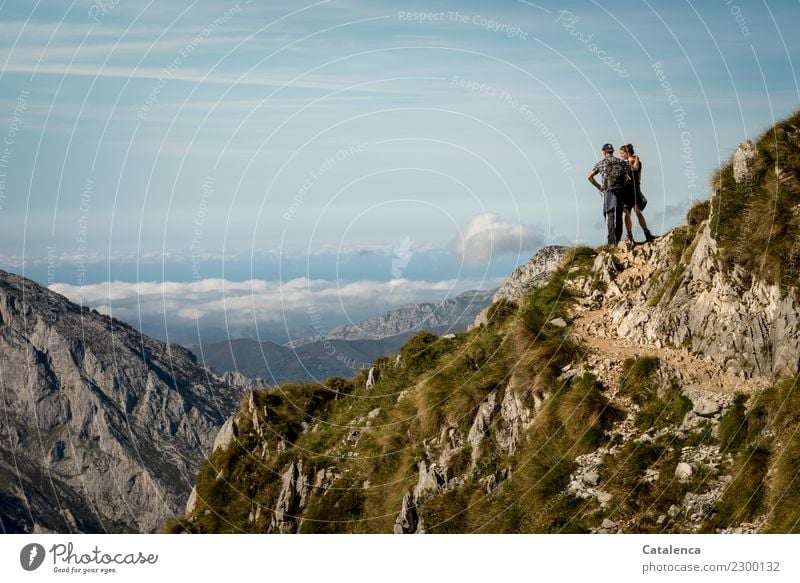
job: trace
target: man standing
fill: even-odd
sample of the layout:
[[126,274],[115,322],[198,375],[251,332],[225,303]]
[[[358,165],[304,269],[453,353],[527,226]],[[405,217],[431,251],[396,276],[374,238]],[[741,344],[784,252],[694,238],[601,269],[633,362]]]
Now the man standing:
[[[629,170],[626,162],[614,156],[614,147],[609,143],[605,143],[602,148],[603,157],[593,168],[588,175],[589,182],[600,191],[604,198],[603,211],[606,218],[607,232],[607,240],[609,244],[615,245],[621,240],[623,220],[623,199]],[[598,184],[594,177],[598,174],[603,174],[603,185]]]

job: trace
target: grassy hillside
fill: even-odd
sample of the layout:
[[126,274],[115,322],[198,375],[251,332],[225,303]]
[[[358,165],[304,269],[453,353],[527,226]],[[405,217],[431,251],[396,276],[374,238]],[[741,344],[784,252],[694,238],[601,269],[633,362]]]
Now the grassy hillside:
[[788,119],[777,124],[755,141],[758,152],[750,179],[735,183],[732,163],[723,166],[713,178],[713,207],[712,234],[719,244],[723,261],[729,268],[738,264],[743,272],[771,283],[776,283],[787,289],[795,286],[800,276],[800,111]]
[[[767,517],[767,531],[800,532],[797,468],[800,462],[798,378],[786,380],[757,397],[738,396],[716,427],[706,419],[687,429],[681,426],[692,405],[675,379],[663,379],[657,358],[634,358],[626,361],[620,387],[604,387],[584,363],[585,345],[556,319],[567,320],[576,279],[595,277],[591,267],[596,252],[582,248],[574,250],[546,287],[530,292],[519,305],[505,301],[492,306],[488,325],[446,340],[423,332],[402,347],[398,364],[393,356],[378,359],[379,381],[367,390],[365,372],[349,380],[334,377],[323,384],[291,384],[272,392],[257,392],[243,403],[238,419],[238,437],[229,448],[215,451],[197,476],[199,502],[192,515],[168,523],[166,532],[274,532],[273,511],[285,500],[286,469],[302,460],[300,480],[307,482],[307,492],[294,498],[292,514],[297,532],[352,533],[392,532],[405,495],[415,492],[413,513],[418,532],[588,532],[623,524],[626,532],[684,532],[690,529],[712,532]],[[595,469],[597,495],[584,497],[569,484],[589,461]],[[481,440],[471,440],[481,409],[494,394],[494,417],[481,431]],[[531,418],[515,425],[503,414],[507,403],[515,402],[534,412]],[[698,458],[692,476],[678,480],[676,468],[689,451]],[[709,491],[722,501],[716,506],[702,505]],[[687,504],[700,516],[681,516]],[[603,289],[598,279],[590,286]]]

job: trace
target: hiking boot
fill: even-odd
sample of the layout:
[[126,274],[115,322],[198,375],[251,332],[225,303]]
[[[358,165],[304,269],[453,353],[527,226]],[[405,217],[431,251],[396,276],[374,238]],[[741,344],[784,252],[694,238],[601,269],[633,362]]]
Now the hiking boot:
[[649,230],[645,230],[644,233],[646,242],[649,243],[654,242],[655,238],[651,233]]

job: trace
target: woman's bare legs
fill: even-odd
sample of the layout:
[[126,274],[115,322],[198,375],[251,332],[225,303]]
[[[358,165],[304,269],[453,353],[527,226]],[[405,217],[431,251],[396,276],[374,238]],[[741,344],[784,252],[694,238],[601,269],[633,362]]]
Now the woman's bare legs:
[[[626,208],[623,208],[624,218],[624,222],[626,229],[627,234],[629,239],[632,239],[632,221],[630,213],[630,209]],[[640,219],[640,225],[642,220]],[[638,207],[637,208],[638,211]]]
[[643,214],[641,210],[637,204],[634,208],[639,224],[643,231],[645,235],[645,239],[648,243],[653,241],[654,239],[648,228]]
[[[638,222],[643,231],[649,231],[643,214],[641,210],[637,204],[634,209],[637,216]],[[630,222],[630,217],[628,213],[627,217]],[[630,226],[629,229],[630,232]]]

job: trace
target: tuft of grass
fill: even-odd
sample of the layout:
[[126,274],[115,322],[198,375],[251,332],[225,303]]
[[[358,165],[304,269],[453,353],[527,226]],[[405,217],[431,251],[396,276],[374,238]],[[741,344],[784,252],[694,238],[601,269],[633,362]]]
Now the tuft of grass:
[[434,368],[440,356],[448,352],[449,346],[447,342],[442,340],[434,334],[429,332],[421,332],[413,337],[402,347],[400,352],[403,362],[408,370],[413,373],[421,373],[430,370]]
[[656,397],[659,384],[658,373],[660,366],[660,360],[656,357],[645,356],[647,357],[629,358],[623,362],[620,386],[620,394],[630,397],[635,404],[641,405]]
[[779,533],[800,533],[800,432],[796,429],[779,453],[777,461],[774,465],[774,472],[772,477],[769,498],[770,512],[768,518],[768,532]]
[[589,449],[598,447],[603,439],[606,431],[610,428],[613,423],[623,418],[622,413],[609,404],[608,400],[602,393],[603,388],[594,375],[587,373],[573,382],[569,388],[561,394],[557,401],[557,408],[558,418],[567,437],[580,447]]
[[717,506],[717,513],[711,518],[710,523],[712,528],[736,527],[743,522],[749,522],[754,520],[763,513],[766,488],[765,482],[770,458],[770,451],[764,442],[745,447],[734,469],[733,479],[725,489],[722,497]]
[[303,519],[298,532],[303,533],[315,533],[334,534],[358,531],[358,524],[363,517],[364,499],[362,488],[349,480],[344,478],[339,480],[330,488],[313,498],[303,513]]
[[689,227],[696,230],[703,222],[709,218],[711,209],[711,202],[708,200],[703,200],[695,203],[688,211],[686,217],[686,222]]
[[775,125],[757,140],[758,155],[755,161],[752,179],[736,184],[733,175],[732,164],[727,164],[716,173],[713,181],[714,195],[711,202],[714,206],[712,233],[717,240],[723,265],[729,270],[735,265],[742,267],[745,274],[779,285],[785,289],[796,288],[800,272],[800,213],[794,212],[800,192],[800,141],[798,137],[799,111],[789,118]]
[[746,413],[746,408],[747,396],[742,394],[738,394],[734,397],[734,401],[720,420],[719,427],[719,439],[721,451],[726,452],[733,452],[738,451],[745,442],[748,435],[748,417]]
[[489,326],[502,326],[514,316],[518,309],[517,303],[513,301],[505,299],[501,299],[490,306],[487,312],[487,321]]

